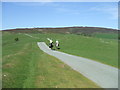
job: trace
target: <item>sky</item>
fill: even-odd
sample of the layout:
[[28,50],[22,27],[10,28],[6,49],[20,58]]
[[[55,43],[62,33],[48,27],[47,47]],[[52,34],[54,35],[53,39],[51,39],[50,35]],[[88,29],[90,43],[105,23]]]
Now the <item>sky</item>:
[[65,27],[76,26],[101,27],[117,29],[118,27],[118,3],[116,2],[2,2],[2,30],[8,29],[19,28],[24,28],[43,27]]

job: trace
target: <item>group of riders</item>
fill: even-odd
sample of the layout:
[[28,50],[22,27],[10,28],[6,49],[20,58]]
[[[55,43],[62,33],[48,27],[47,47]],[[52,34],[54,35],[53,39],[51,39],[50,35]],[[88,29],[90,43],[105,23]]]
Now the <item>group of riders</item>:
[[59,42],[60,41],[56,40],[55,45],[52,40],[48,38],[49,42],[49,48],[53,49],[54,45],[56,48],[56,49],[60,49],[59,46]]

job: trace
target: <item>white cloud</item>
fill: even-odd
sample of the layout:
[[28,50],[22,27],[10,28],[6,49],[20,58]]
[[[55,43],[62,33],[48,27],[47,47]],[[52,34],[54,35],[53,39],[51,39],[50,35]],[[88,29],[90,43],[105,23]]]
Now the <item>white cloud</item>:
[[109,18],[114,19],[118,19],[118,7],[112,6],[96,6],[98,7],[94,7],[90,9],[96,11],[107,14],[108,16],[109,14]]
[[62,8],[64,7],[60,8],[62,7],[58,8],[56,8],[56,11],[62,13],[73,14],[77,14],[75,15],[80,14],[80,11],[79,10],[75,10],[67,8]]
[[53,2],[15,2],[11,3],[19,6],[26,6],[30,7],[28,6],[32,7],[30,6],[35,7],[41,7],[39,6],[43,7],[42,6],[46,7],[47,6],[52,7],[56,7],[60,6],[60,5]]

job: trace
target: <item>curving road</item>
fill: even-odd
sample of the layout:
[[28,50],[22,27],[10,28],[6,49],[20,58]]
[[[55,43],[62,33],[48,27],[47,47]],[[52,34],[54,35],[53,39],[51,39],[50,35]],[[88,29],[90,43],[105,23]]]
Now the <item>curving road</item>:
[[40,49],[44,51],[46,53],[50,55],[54,56],[62,61],[68,65],[75,70],[82,74],[86,77],[94,82],[98,85],[103,88],[118,88],[118,69],[111,66],[106,65],[92,60],[76,56],[72,55],[57,51],[53,50],[52,50],[49,48],[48,47],[44,42],[37,42],[38,45]]

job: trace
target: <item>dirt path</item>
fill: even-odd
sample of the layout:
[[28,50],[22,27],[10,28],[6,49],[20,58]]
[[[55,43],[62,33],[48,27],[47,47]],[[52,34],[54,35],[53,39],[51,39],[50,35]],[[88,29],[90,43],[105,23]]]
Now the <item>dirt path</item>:
[[47,45],[43,42],[39,42],[37,43],[40,49],[42,50],[46,53],[50,55],[54,56],[62,61],[68,65],[72,68],[85,76],[100,86],[104,88],[118,88],[118,69],[111,66],[106,65],[92,60],[76,56],[72,55],[57,51],[49,49]]
[[27,36],[28,36],[32,38],[39,39],[38,37],[34,37],[28,34],[24,34]]

